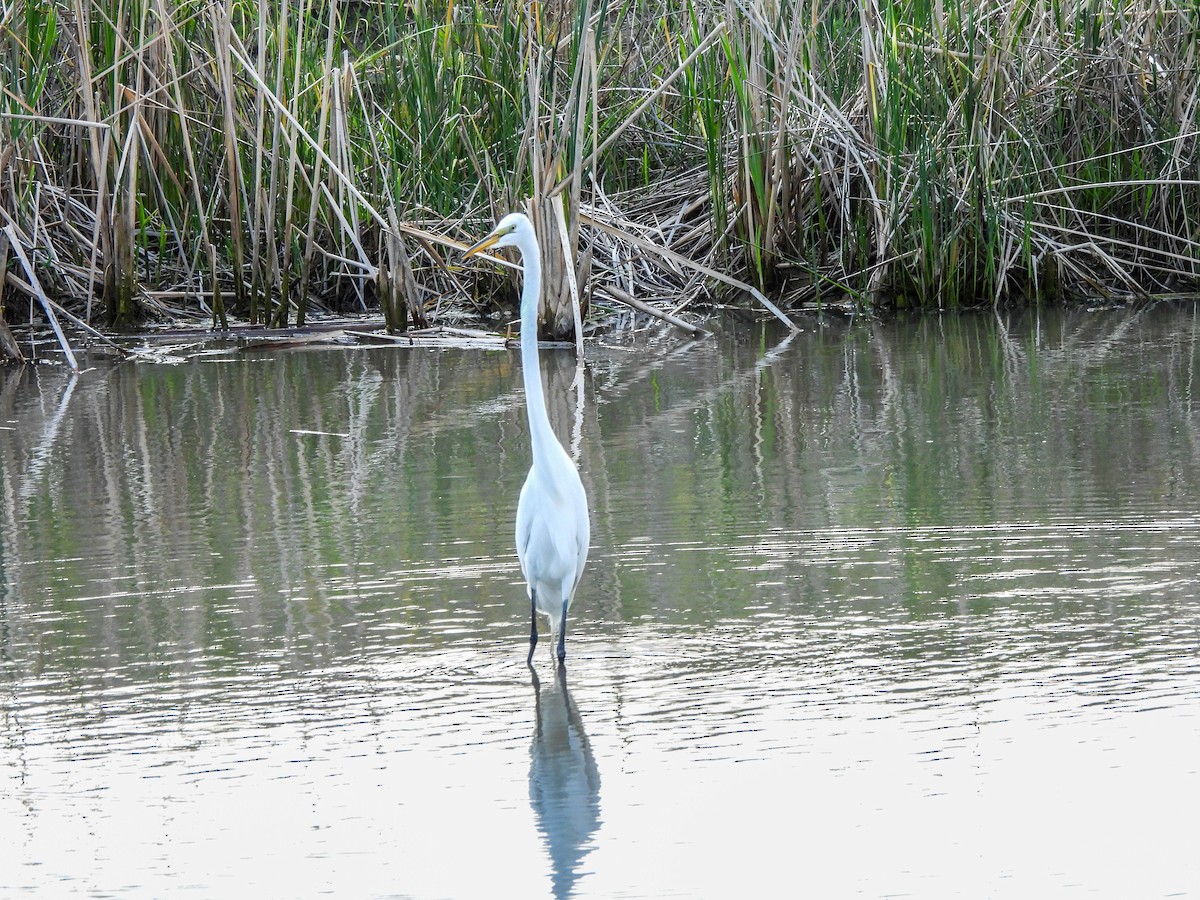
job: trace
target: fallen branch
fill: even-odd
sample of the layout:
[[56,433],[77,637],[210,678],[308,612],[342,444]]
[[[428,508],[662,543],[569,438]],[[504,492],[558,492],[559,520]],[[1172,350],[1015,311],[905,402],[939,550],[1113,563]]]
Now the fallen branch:
[[650,305],[634,297],[615,285],[603,285],[596,288],[612,299],[653,317],[657,318],[685,331],[697,338],[706,336],[710,333],[702,328],[679,318],[669,313],[661,311]]
[[714,279],[747,292],[792,331],[802,330],[760,291],[748,284],[654,243],[602,222],[590,215],[581,211],[580,220],[590,225],[618,238],[650,251],[665,259],[694,270]]
[[23,250],[14,227],[10,224],[3,227],[9,242],[25,270],[29,285],[41,303],[46,316],[72,371],[78,373],[80,369],[77,361],[67,341],[55,312],[55,305],[44,293],[31,263]]

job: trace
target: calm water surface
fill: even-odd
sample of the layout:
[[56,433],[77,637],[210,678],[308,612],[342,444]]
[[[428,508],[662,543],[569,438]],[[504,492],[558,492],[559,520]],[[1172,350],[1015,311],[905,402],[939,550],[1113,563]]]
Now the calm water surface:
[[1163,308],[853,325],[832,321],[793,337],[745,329],[695,344],[673,337],[609,340],[590,347],[578,416],[569,356],[545,361],[555,425],[578,449],[593,510],[593,555],[573,612],[566,676],[556,673],[544,642],[533,674],[524,666],[528,611],[514,557],[511,520],[529,456],[514,352],[339,349],[178,356],[178,364],[100,365],[74,380],[48,366],[0,372],[0,896],[395,897],[1200,896],[1195,819],[1200,797],[1200,328],[1196,311]]

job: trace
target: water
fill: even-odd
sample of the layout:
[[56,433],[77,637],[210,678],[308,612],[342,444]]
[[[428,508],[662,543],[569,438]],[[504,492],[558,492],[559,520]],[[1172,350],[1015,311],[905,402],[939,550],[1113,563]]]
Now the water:
[[546,360],[553,420],[579,448],[593,511],[593,552],[570,627],[566,677],[556,674],[544,641],[533,674],[524,666],[528,610],[513,555],[512,520],[528,457],[514,353],[342,348],[184,356],[178,364],[100,365],[73,381],[51,367],[0,371],[0,896],[724,897],[743,896],[1183,896],[1200,894],[1193,816],[1200,805],[1200,385],[1200,320],[1193,309],[1158,308],[813,327],[793,338],[747,328],[696,344],[671,337],[615,339],[590,348],[582,415],[576,418],[570,357]]

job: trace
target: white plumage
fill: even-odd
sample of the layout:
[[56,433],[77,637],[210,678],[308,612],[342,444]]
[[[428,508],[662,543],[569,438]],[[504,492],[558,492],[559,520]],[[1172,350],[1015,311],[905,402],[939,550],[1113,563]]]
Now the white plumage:
[[516,548],[531,602],[531,628],[529,658],[531,663],[537,640],[537,613],[548,616],[560,663],[565,660],[566,617],[587,560],[590,536],[587,497],[577,469],[553,431],[546,410],[540,370],[537,333],[541,275],[539,248],[532,224],[524,214],[514,213],[503,217],[491,233],[466,251],[468,255],[492,248],[515,246],[522,257],[524,276],[521,300],[521,355],[533,461],[520,494],[516,520]]

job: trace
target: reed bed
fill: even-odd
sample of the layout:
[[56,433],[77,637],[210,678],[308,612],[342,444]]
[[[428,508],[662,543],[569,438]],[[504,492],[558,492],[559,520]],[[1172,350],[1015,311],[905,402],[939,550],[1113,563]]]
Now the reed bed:
[[404,5],[328,0],[0,0],[0,307],[9,321],[69,319],[107,329],[134,329],[158,320],[205,319],[213,324],[303,325],[313,311],[382,311],[389,329],[507,317],[513,295],[492,266],[461,267],[456,249],[505,211],[524,206],[535,216],[544,255],[546,335],[571,336],[592,310],[635,301],[667,313],[716,291],[745,297],[786,320],[795,307],[849,304],[864,311],[1195,293],[1200,280],[1200,6],[1183,0],[892,0],[750,0],[680,4],[663,0],[588,0],[579,4],[410,0]]

